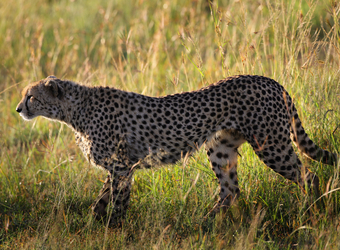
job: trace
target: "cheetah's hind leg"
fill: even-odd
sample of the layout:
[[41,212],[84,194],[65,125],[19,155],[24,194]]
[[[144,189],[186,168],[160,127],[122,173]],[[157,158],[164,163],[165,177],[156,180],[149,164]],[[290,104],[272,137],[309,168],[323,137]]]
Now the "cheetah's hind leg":
[[219,184],[220,188],[219,201],[214,207],[212,213],[214,214],[218,212],[222,209],[223,211],[227,210],[234,201],[238,198],[240,191],[238,186],[237,171],[237,162],[238,154],[237,150],[240,145],[245,142],[245,140],[242,134],[235,130],[224,130],[216,133],[215,137],[206,143],[206,150],[210,161],[211,167],[215,174],[218,179]]
[[[313,192],[316,197],[319,197],[319,179],[315,173],[310,172],[307,168],[303,166],[300,160],[294,150],[289,139],[285,142],[282,142],[278,144],[273,143],[269,143],[259,150],[258,147],[258,143],[254,141],[248,141],[252,146],[259,157],[267,166],[285,178],[294,182],[306,191]],[[280,154],[276,153],[280,151]],[[272,153],[275,152],[275,154]]]

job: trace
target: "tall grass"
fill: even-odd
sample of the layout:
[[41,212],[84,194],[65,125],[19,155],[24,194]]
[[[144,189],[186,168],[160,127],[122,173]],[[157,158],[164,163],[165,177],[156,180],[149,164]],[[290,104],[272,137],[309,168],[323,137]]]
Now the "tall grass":
[[295,185],[272,172],[261,163],[247,144],[241,148],[239,166],[240,199],[229,211],[214,218],[207,216],[215,203],[218,195],[217,181],[203,152],[198,152],[189,161],[155,170],[142,170],[135,173],[130,208],[121,228],[108,228],[92,219],[89,208],[100,188],[105,173],[90,166],[75,144],[72,132],[66,126],[39,118],[31,122],[24,122],[14,111],[20,97],[20,91],[27,83],[52,75],[94,85],[105,85],[154,96],[194,90],[231,75],[240,74],[259,74],[274,78],[286,88],[294,99],[300,116],[309,135],[317,144],[334,152],[339,151],[339,71],[340,67],[339,22],[339,5],[332,1],[215,1],[210,5],[207,0],[185,1],[161,1],[151,0],[130,1],[19,0],[10,3],[0,1],[0,222],[0,248],[9,249],[63,248],[90,249],[165,249],[169,248],[228,249],[301,249],[339,249],[340,241],[338,230],[340,225],[339,166],[327,166],[320,163],[304,160],[304,165],[314,170],[320,178],[324,196],[314,205],[312,196],[305,194]]

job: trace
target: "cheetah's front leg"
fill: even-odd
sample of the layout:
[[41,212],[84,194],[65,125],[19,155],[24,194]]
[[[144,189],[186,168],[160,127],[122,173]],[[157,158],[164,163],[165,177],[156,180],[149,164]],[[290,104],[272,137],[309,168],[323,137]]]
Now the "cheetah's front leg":
[[[113,178],[111,173],[109,173],[102,188],[98,197],[92,207],[92,210],[96,219],[100,220],[102,219],[106,219],[109,214],[110,225],[114,225],[119,224],[124,217],[129,203],[130,194],[131,186],[130,178],[125,176],[116,176]],[[112,206],[108,206],[111,202]]]
[[107,177],[104,183],[103,187],[100,192],[99,195],[96,200],[92,206],[92,210],[96,219],[100,220],[106,217],[107,214],[106,209],[106,208],[110,201],[110,196],[112,192],[112,184],[111,173],[109,172]]

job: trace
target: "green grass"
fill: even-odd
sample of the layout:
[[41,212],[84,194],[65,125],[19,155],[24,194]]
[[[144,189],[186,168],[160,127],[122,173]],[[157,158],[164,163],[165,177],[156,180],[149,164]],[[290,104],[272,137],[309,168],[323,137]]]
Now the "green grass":
[[258,74],[273,78],[281,83],[293,97],[306,131],[317,144],[336,153],[340,147],[339,134],[340,58],[339,5],[332,1],[249,1],[215,1],[211,7],[206,0],[186,1],[127,0],[117,1],[32,0],[28,1],[0,2],[0,249],[7,249],[253,249],[340,249],[340,223],[339,166],[328,166],[304,159],[304,164],[316,172],[320,178],[323,193],[328,193],[315,205],[311,195],[306,195],[295,185],[276,174],[259,161],[248,144],[241,147],[238,171],[241,194],[239,201],[228,211],[213,218],[206,216],[215,204],[218,194],[217,181],[203,152],[196,153],[188,162],[153,170],[142,170],[135,173],[130,207],[121,228],[109,228],[91,218],[90,207],[101,187],[105,173],[90,166],[75,144],[71,130],[64,125],[41,118],[25,123],[14,110],[20,99],[20,90],[29,83],[53,74],[60,77],[95,85],[105,85],[154,96],[194,90],[231,75],[240,74]]

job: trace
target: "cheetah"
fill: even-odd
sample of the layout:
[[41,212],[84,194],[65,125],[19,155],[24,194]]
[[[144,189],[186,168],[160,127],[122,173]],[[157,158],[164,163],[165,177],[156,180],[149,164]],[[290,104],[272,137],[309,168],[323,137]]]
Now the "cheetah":
[[[239,146],[246,142],[250,144],[260,159],[270,168],[279,174],[305,188],[318,191],[319,180],[316,175],[303,167],[292,146],[292,141],[303,154],[312,159],[323,163],[332,165],[337,163],[338,156],[315,145],[305,132],[291,98],[283,86],[271,79],[262,76],[240,75],[227,78],[196,91],[180,93],[161,97],[152,97],[102,86],[92,87],[86,86],[67,80],[62,80],[52,76],[29,85],[22,92],[22,99],[15,110],[27,121],[39,116],[67,124],[74,132],[76,142],[87,159],[94,165],[108,171],[108,175],[101,191],[91,209],[97,219],[109,218],[111,224],[116,224],[124,218],[129,202],[132,175],[135,169],[175,163],[186,155],[190,155],[202,146],[205,147],[211,166],[219,182],[220,191],[216,209],[228,208],[240,193],[237,176],[237,159]],[[112,213],[108,213],[108,204],[112,204]]]

